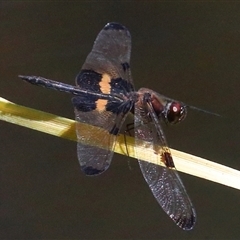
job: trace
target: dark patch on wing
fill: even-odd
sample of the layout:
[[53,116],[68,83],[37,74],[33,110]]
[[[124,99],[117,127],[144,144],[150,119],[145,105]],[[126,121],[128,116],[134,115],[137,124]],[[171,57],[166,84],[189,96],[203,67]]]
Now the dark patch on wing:
[[99,170],[90,166],[90,167],[83,166],[85,167],[81,167],[81,170],[87,175],[91,176],[100,174],[105,170]]
[[116,125],[116,123],[111,130],[109,132],[110,134],[117,135],[118,134],[120,130]]
[[111,23],[106,24],[104,28],[104,30],[127,30],[126,27],[120,24],[115,22],[111,22]]
[[119,115],[121,113],[126,114],[131,110],[133,106],[133,102],[129,100],[124,102],[117,101],[113,101],[109,100],[106,106],[106,110],[112,112],[114,114]]
[[72,98],[72,102],[74,106],[78,111],[87,112],[91,111],[96,109],[96,100],[99,98],[90,94],[85,94],[87,95],[81,95]]
[[130,69],[130,67],[129,63],[126,62],[121,64],[124,71],[125,73],[126,71],[126,70]]
[[173,221],[175,221],[178,226],[185,230],[191,230],[195,224],[196,220],[196,216],[193,214],[188,217],[184,216],[185,217],[180,217],[180,216],[177,218],[173,217]]
[[100,87],[99,83],[100,83],[102,78],[102,74],[96,72],[92,70],[81,70],[81,72],[77,75],[76,79],[76,83],[80,88],[88,90],[94,92],[101,93]]
[[117,79],[111,79],[110,85],[111,87],[111,94],[122,94],[126,95],[129,92],[134,91],[133,86],[130,82],[125,80],[126,79],[119,78],[115,78]]
[[[166,151],[164,151],[162,157],[163,157],[163,161],[166,166],[171,168],[175,168],[175,167],[172,157],[170,153]],[[168,149],[166,146],[164,147]]]

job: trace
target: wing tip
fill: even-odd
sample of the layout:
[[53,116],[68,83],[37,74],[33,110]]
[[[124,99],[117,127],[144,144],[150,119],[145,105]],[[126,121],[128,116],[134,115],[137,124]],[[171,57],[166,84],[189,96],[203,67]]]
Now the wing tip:
[[104,172],[107,168],[102,169],[98,169],[91,166],[83,166],[85,167],[81,167],[81,169],[84,173],[85,175],[90,176],[95,176],[100,174]]
[[194,212],[189,217],[185,216],[186,217],[181,216],[178,218],[174,217],[172,218],[177,225],[178,226],[184,230],[192,230],[196,222],[196,216]]
[[113,22],[109,22],[111,23],[108,23],[105,25],[104,30],[126,30],[126,27],[119,23]]

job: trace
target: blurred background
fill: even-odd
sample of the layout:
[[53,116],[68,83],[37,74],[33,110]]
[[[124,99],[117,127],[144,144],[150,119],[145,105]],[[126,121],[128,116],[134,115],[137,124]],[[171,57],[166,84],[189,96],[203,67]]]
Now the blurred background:
[[[163,127],[170,147],[202,157],[240,170],[240,136],[239,131],[240,109],[239,93],[240,85],[240,7],[239,3],[155,2],[120,1],[104,2],[91,1],[73,2],[69,1],[53,2],[22,2],[0,1],[0,93],[2,97],[19,104],[73,119],[74,114],[70,95],[30,85],[20,80],[17,74],[30,75],[37,75],[72,84],[93,44],[98,33],[108,21],[122,22],[132,33],[132,50],[131,67],[136,89],[147,87],[167,96],[222,115],[217,117],[190,110],[186,120],[178,126]],[[197,224],[191,232],[185,232],[178,228],[159,206],[150,191],[142,176],[136,160],[115,154],[110,169],[101,176],[93,178],[84,176],[79,167],[76,150],[76,143],[4,122],[0,122],[1,133],[0,156],[0,200],[0,239],[155,239],[159,238],[172,239],[198,239],[237,238],[240,234],[240,210],[239,206],[240,194],[237,190],[181,173],[180,175],[197,212]]]

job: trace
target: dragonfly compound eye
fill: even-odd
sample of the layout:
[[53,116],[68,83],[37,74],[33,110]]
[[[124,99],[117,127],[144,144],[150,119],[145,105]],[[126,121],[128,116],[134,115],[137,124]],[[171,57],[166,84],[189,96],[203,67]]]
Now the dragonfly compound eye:
[[169,103],[168,103],[166,107],[167,107],[166,114],[165,116],[168,123],[173,124],[179,123],[180,122],[185,119],[185,118],[187,114],[186,106],[178,102],[171,102]]

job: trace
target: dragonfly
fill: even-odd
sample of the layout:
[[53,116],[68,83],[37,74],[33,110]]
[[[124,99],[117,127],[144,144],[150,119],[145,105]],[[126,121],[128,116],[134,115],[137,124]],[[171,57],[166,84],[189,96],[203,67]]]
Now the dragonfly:
[[[77,154],[81,169],[87,176],[95,176],[100,174],[107,170],[112,160],[116,139],[128,114],[134,115],[134,126],[135,144],[153,150],[157,156],[158,164],[142,161],[140,152],[136,151],[141,171],[152,193],[159,204],[169,217],[183,230],[191,230],[194,226],[196,222],[196,212],[175,167],[174,162],[163,131],[161,126],[162,122],[169,124],[176,124],[185,119],[189,106],[180,101],[175,100],[164,96],[150,89],[144,88],[135,91],[130,69],[131,37],[129,30],[120,23],[110,22],[104,26],[98,35],[95,41],[92,49],[85,61],[80,72],[75,79],[76,86],[71,85],[37,76],[27,76],[19,75],[20,78],[32,84],[73,94],[72,101],[74,108],[76,122],[89,124],[89,132],[83,133],[81,127],[77,125],[76,132],[78,140],[77,149]],[[105,148],[98,147],[90,144],[83,143],[83,138],[90,142],[97,134],[105,144]],[[159,165],[161,162],[165,167]],[[91,128],[96,127],[91,132]]]

